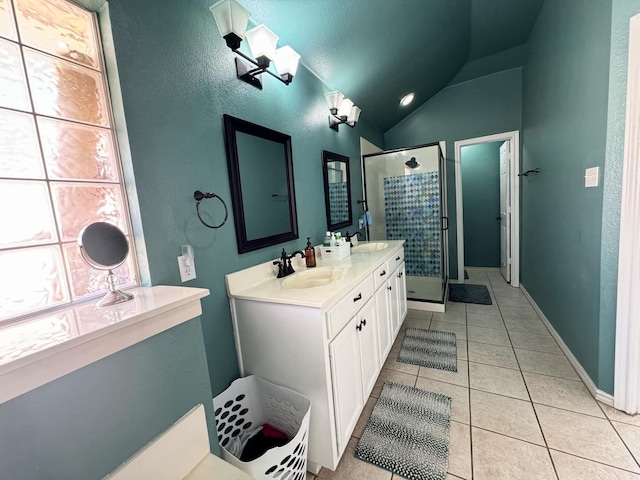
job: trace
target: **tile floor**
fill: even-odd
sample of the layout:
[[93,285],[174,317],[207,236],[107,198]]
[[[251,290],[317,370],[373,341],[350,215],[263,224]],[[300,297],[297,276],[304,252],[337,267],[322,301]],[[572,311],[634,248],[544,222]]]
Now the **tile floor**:
[[447,480],[587,480],[640,480],[640,416],[629,416],[594,400],[522,292],[508,285],[497,270],[469,269],[470,283],[487,285],[492,296],[493,306],[449,302],[445,314],[410,310],[402,328],[411,327],[428,328],[456,333],[458,349],[458,372],[454,373],[395,362],[404,336],[401,331],[380,375],[336,472],[323,469],[317,477],[308,473],[307,480],[400,480],[398,476],[356,459],[353,453],[384,382],[391,381],[445,394],[452,397],[449,467]]

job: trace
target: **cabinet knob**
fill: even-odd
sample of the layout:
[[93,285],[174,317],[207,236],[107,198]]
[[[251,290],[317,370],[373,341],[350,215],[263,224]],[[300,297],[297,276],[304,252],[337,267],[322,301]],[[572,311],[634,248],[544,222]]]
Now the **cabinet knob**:
[[393,289],[391,288],[393,287],[389,286],[386,288],[390,291]]
[[380,274],[380,276],[382,276],[386,275],[386,270],[383,270]]
[[399,274],[398,272],[398,278],[402,278],[403,274],[401,271]]
[[362,323],[358,323],[360,324],[356,325],[356,329],[359,331],[363,330],[362,329]]
[[361,322],[363,326],[366,326],[366,319],[363,319]]
[[402,258],[399,256],[397,258],[396,256],[396,261],[398,261]]
[[356,302],[362,299],[362,294],[360,293],[359,292],[358,296],[353,298],[353,301]]

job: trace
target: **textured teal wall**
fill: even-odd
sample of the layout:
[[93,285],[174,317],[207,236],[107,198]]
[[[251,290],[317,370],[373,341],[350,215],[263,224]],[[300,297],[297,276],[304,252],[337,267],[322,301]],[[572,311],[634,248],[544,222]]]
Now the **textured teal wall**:
[[520,130],[522,118],[522,70],[518,68],[483,77],[457,85],[447,87],[394,127],[385,133],[385,148],[390,149],[446,140],[446,160],[447,176],[449,229],[449,271],[451,278],[457,278],[457,242],[454,159],[454,142],[460,140],[516,130]]
[[606,136],[611,6],[611,1],[587,2],[580,0],[547,0],[542,8],[528,44],[529,59],[523,74],[523,169],[540,168],[540,175],[526,177],[522,182],[522,283],[595,383],[600,387],[606,384],[601,381],[599,367],[602,356],[613,353],[600,351],[599,340],[600,257],[603,195],[602,188],[584,188],[584,168],[604,165]]
[[495,220],[500,213],[500,146],[502,142],[487,143],[462,147],[461,153],[463,212],[464,250],[465,266],[480,267],[500,267],[500,222]]
[[[76,479],[101,478],[197,403],[206,403],[239,375],[224,275],[277,257],[282,246],[289,251],[305,247],[307,235],[317,244],[323,240],[326,222],[321,161],[323,148],[350,157],[353,207],[362,196],[359,151],[360,135],[383,147],[383,135],[368,124],[365,111],[355,129],[342,127],[338,133],[329,129],[324,92],[331,90],[303,67],[289,87],[267,76],[262,92],[236,79],[233,56],[219,34],[208,7],[212,1],[111,0],[110,12],[152,284],[181,285],[176,260],[184,243],[193,245],[198,278],[184,285],[208,288],[212,294],[202,300],[203,310],[201,317],[0,406],[0,477],[10,479]],[[300,239],[242,255],[237,254],[223,135],[222,114],[226,113],[291,135]],[[230,206],[229,223],[217,230],[208,229],[197,221],[193,193],[196,189],[218,193]],[[221,208],[213,199],[203,202],[201,210],[213,222],[221,220]],[[208,410],[209,429],[216,428]]]
[[608,392],[613,393],[616,307],[617,293],[618,257],[620,221],[620,213],[625,126],[629,31],[629,19],[640,12],[640,0],[613,0],[611,42],[609,77],[609,96],[605,166],[603,186],[603,206],[600,283],[601,300],[600,305],[600,345],[601,357],[599,367],[600,388]]
[[[214,425],[210,387],[206,380],[207,366],[199,319],[194,319],[5,403],[0,405],[0,478],[8,480],[62,479],[67,480],[82,480],[102,478],[197,404],[205,405],[210,426]],[[212,441],[216,442],[215,435],[210,435]],[[219,450],[214,442],[214,453]]]

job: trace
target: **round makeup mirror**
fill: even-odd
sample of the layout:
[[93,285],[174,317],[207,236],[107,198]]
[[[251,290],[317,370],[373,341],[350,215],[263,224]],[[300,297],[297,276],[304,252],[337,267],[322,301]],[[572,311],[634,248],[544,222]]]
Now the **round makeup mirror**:
[[133,295],[117,289],[118,280],[113,270],[125,262],[129,251],[129,247],[126,236],[118,227],[106,222],[95,222],[85,227],[78,236],[78,244],[82,259],[90,266],[96,269],[108,271],[107,281],[108,291],[104,297],[97,303],[98,307],[112,305],[133,299]]

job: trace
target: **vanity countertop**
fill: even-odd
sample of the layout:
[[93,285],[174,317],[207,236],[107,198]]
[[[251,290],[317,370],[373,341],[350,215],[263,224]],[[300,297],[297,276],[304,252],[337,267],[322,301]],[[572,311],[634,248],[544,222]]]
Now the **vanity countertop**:
[[[344,268],[344,273],[340,279],[332,283],[311,288],[283,288],[283,282],[288,279],[293,278],[297,273],[315,269],[306,267],[303,259],[295,257],[293,264],[296,273],[280,279],[276,278],[278,269],[270,261],[236,272],[226,275],[227,294],[230,298],[322,308],[329,308],[339,301],[348,289],[355,288],[358,283],[369,275],[384,262],[389,259],[402,248],[404,240],[383,240],[390,246],[381,250],[366,252],[354,253],[342,259],[323,259],[317,254],[317,268],[326,267]],[[360,245],[375,242],[359,242]]]

